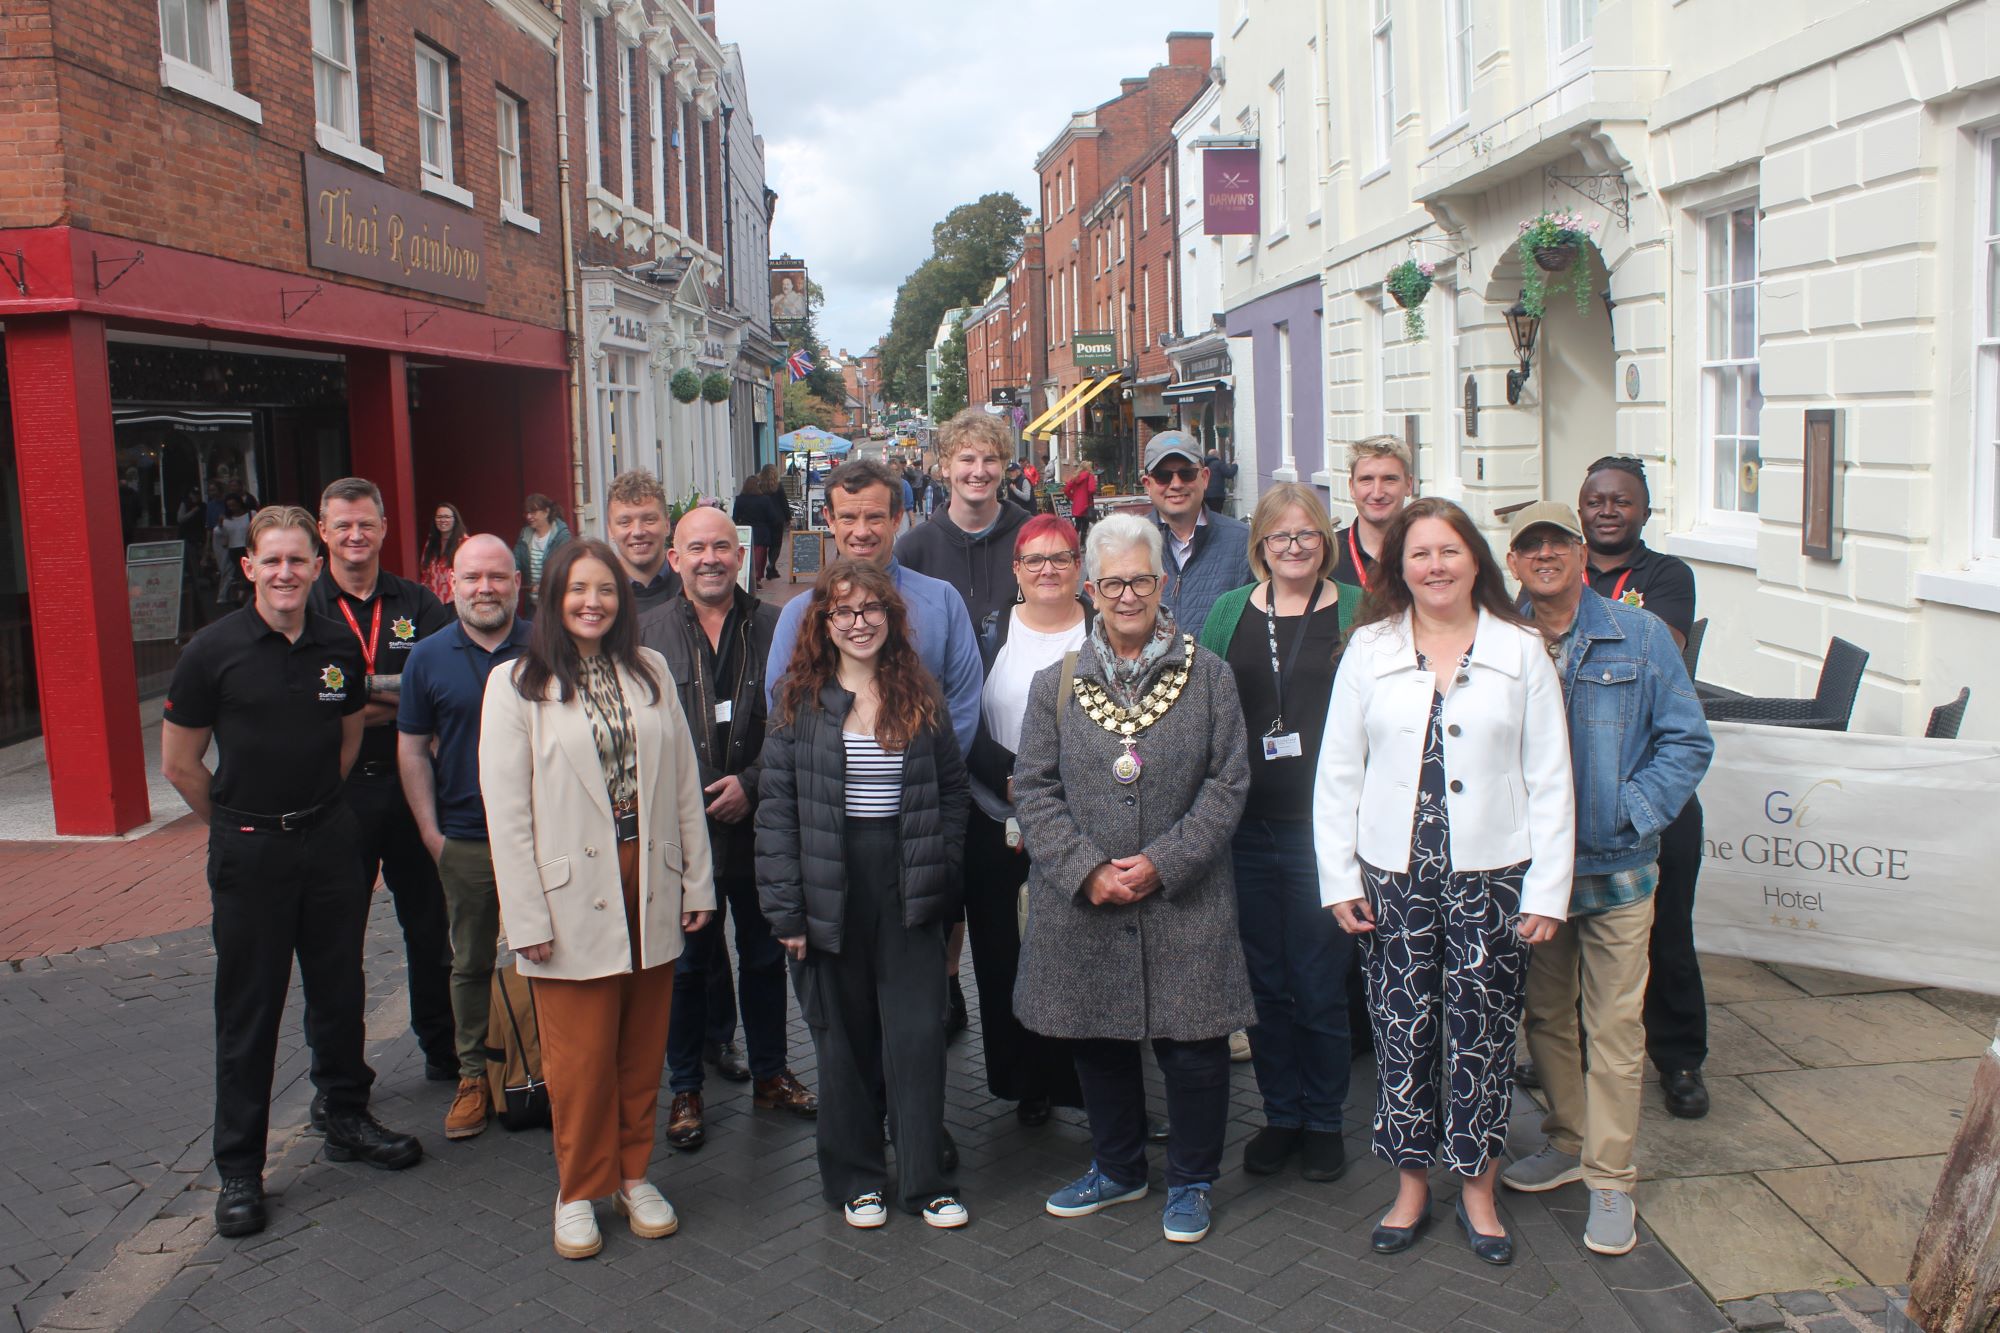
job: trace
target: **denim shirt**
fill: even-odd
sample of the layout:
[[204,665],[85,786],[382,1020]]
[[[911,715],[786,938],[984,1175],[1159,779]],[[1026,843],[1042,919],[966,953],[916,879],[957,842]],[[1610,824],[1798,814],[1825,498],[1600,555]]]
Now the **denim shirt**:
[[1694,792],[1713,755],[1713,741],[1680,652],[1664,622],[1649,613],[1612,602],[1586,588],[1573,627],[1574,640],[1561,674],[1567,709],[1576,800],[1576,875],[1603,875],[1644,865],[1658,856],[1660,833],[1679,813]]

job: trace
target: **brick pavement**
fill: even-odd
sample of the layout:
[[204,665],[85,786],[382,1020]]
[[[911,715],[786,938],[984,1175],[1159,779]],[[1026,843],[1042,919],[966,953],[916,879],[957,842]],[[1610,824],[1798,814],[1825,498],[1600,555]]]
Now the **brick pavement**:
[[71,952],[105,942],[165,935],[207,922],[209,909],[206,879],[206,829],[190,814],[138,840],[0,842],[0,883],[7,887],[0,899],[0,960],[10,961]]

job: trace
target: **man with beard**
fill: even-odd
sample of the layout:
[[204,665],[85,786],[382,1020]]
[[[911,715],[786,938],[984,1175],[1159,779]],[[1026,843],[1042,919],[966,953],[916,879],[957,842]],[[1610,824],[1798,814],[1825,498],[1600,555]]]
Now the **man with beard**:
[[1341,583],[1367,590],[1369,578],[1387,528],[1413,496],[1415,488],[1408,445],[1393,435],[1375,435],[1355,442],[1350,448],[1350,498],[1357,511],[1355,520],[1338,537],[1338,559],[1332,577]]
[[667,1051],[672,1096],[666,1137],[674,1146],[691,1151],[704,1141],[704,1047],[713,1020],[711,994],[717,971],[725,1000],[729,997],[729,966],[722,935],[724,915],[734,915],[741,1015],[755,1107],[810,1117],[817,1114],[817,1100],[786,1067],[786,960],[757,903],[753,822],[766,713],[762,676],[779,611],[741,590],[737,580],[745,554],[733,523],[717,509],[702,507],[683,515],[669,556],[683,591],[640,618],[639,641],[664,655],[692,735],[705,795],[718,907],[710,924],[689,934],[676,966]]
[[[1644,1004],[1647,1056],[1659,1071],[1666,1110],[1682,1119],[1707,1115],[1711,1102],[1701,1072],[1707,1053],[1707,1023],[1704,990],[1691,922],[1702,854],[1703,814],[1698,798],[1693,795],[1662,835],[1658,860],[1659,878],[1650,948],[1650,974]],[[1648,549],[1640,535],[1650,514],[1650,497],[1643,461],[1629,456],[1607,456],[1590,464],[1578,500],[1588,551],[1587,584],[1602,597],[1650,612],[1665,623],[1677,645],[1684,647],[1696,617],[1696,589],[1693,571],[1684,560]]]
[[424,845],[437,865],[448,917],[451,951],[450,998],[455,1027],[457,1091],[444,1124],[447,1139],[471,1138],[484,1130],[491,1111],[485,1073],[491,979],[496,960],[499,908],[477,766],[484,686],[491,671],[523,655],[529,638],[529,623],[514,616],[520,580],[512,551],[499,537],[482,534],[466,539],[454,556],[453,598],[459,622],[420,642],[404,665],[398,716],[398,760],[404,792]]
[[658,479],[647,471],[633,469],[615,476],[606,494],[606,525],[609,539],[630,582],[637,608],[642,613],[663,603],[680,592],[681,580],[667,562],[671,531],[664,489]]

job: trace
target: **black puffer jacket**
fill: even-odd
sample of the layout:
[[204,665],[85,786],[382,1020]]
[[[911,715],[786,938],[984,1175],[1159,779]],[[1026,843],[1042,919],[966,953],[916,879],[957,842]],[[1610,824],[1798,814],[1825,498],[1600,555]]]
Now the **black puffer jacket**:
[[[760,907],[779,938],[806,936],[811,949],[840,953],[845,892],[845,749],[840,731],[854,696],[831,683],[821,691],[820,706],[768,731],[764,746],[756,822],[756,864]],[[905,926],[912,927],[952,918],[962,899],[963,848],[969,801],[966,771],[947,714],[940,703],[938,725],[915,736],[905,752],[899,836]]]

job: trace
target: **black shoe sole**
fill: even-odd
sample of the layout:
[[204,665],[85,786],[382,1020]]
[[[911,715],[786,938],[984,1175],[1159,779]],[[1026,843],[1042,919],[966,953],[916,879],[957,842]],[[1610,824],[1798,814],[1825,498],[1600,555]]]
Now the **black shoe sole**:
[[1677,1118],[1691,1120],[1701,1119],[1709,1114],[1711,1107],[1706,1103],[1691,1107],[1676,1104],[1673,1100],[1666,1100],[1665,1107],[1669,1114]]
[[705,1144],[705,1132],[697,1132],[691,1136],[680,1138],[669,1135],[667,1141],[671,1147],[683,1151],[695,1151]]
[[267,1228],[268,1220],[264,1215],[251,1219],[246,1219],[225,1223],[218,1220],[216,1224],[216,1233],[223,1238],[236,1239],[261,1233]]
[[387,1159],[379,1158],[361,1150],[339,1145],[329,1141],[325,1149],[325,1154],[329,1161],[341,1163],[360,1162],[380,1170],[391,1171],[407,1169],[421,1161],[423,1155],[420,1145],[407,1154]]
[[1350,1159],[1344,1161],[1337,1167],[1329,1171],[1323,1168],[1302,1167],[1301,1176],[1304,1180],[1317,1183],[1331,1183],[1339,1180],[1347,1173],[1352,1163]]

